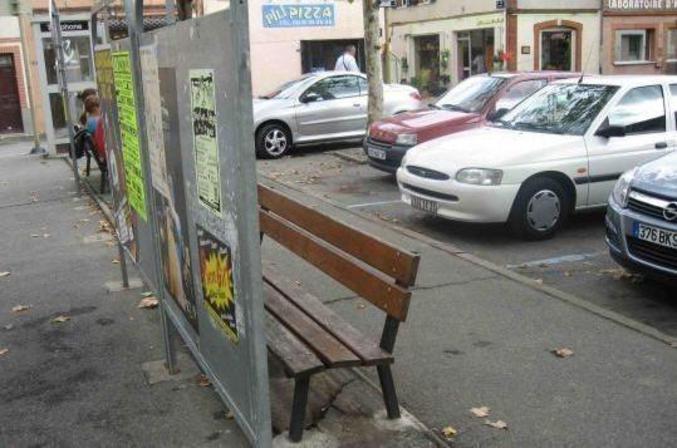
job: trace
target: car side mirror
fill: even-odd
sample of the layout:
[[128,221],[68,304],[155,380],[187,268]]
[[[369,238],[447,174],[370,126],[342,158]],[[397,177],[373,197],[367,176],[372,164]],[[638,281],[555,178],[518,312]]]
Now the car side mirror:
[[507,108],[500,108],[491,113],[486,118],[490,121],[496,121],[503,117],[510,110]]
[[302,97],[300,101],[303,103],[310,103],[319,101],[323,98],[317,93],[313,92],[308,92]]
[[603,127],[598,130],[595,135],[605,138],[618,137],[626,137],[626,129],[624,126],[612,125],[607,126]]

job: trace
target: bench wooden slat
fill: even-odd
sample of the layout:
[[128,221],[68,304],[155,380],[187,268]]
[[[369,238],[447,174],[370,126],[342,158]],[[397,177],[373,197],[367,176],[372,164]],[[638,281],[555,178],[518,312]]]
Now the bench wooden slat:
[[283,293],[287,298],[321,326],[344,344],[362,360],[363,365],[389,364],[393,362],[393,355],[380,348],[376,342],[368,338],[325,305],[317,298],[306,291],[289,278],[280,274],[277,270],[269,265],[264,265],[264,278],[269,284]]
[[261,230],[267,235],[288,249],[309,262],[322,271],[393,317],[400,321],[406,320],[411,294],[406,288],[389,282],[383,278],[381,274],[362,263],[315,237],[293,224],[264,210],[260,210],[259,214]]
[[324,363],[304,344],[289,330],[281,323],[276,320],[272,315],[266,312],[265,323],[265,329],[268,349],[277,357],[281,360],[284,365],[287,374],[291,377],[310,375],[317,373],[325,369]]
[[265,209],[269,210],[323,240],[366,263],[398,281],[402,285],[409,286],[414,284],[419,264],[419,256],[394,247],[388,243],[338,221],[315,210],[297,202],[277,192],[270,188],[259,184],[258,189],[259,204]]
[[312,349],[317,356],[329,367],[348,367],[361,365],[361,360],[340,342],[318,324],[290,302],[287,298],[264,281],[265,308],[279,321],[283,323],[305,344]]

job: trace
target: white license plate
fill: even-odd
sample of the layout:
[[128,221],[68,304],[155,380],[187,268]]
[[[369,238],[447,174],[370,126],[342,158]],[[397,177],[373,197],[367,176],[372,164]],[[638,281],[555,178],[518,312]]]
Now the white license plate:
[[383,150],[375,148],[369,147],[368,148],[368,155],[373,158],[381,160],[385,160],[386,158],[386,152]]
[[411,203],[412,207],[416,208],[430,214],[436,215],[438,211],[439,204],[437,202],[430,200],[414,196],[411,196]]
[[635,223],[633,231],[635,237],[641,240],[662,246],[674,249],[677,249],[677,232],[667,230],[651,226],[649,226],[639,223]]

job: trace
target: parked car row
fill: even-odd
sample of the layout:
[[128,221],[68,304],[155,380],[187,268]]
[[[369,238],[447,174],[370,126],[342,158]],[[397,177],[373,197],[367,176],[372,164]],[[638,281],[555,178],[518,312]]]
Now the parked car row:
[[287,154],[293,145],[360,138],[371,167],[395,174],[402,199],[412,207],[446,219],[482,223],[506,223],[517,236],[534,241],[552,237],[573,212],[607,207],[607,242],[613,257],[624,266],[677,277],[677,153],[669,154],[677,148],[677,76],[594,76],[555,72],[532,72],[515,74],[492,74],[470,77],[427,106],[422,105],[418,90],[405,85],[384,85],[386,118],[373,124],[365,134],[367,104],[367,80],[362,74],[328,73],[307,75],[254,102],[257,155],[271,159]]

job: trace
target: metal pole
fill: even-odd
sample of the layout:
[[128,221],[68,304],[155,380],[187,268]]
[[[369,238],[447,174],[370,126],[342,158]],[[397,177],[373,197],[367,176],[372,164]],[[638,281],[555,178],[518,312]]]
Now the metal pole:
[[29,154],[34,155],[40,155],[44,156],[48,155],[48,151],[40,145],[39,134],[37,130],[37,117],[36,104],[34,100],[30,71],[30,63],[31,59],[27,50],[28,46],[26,43],[27,36],[31,33],[27,33],[23,30],[27,23],[30,24],[30,15],[28,12],[25,0],[20,0],[19,7],[19,26],[21,45],[23,56],[23,60],[25,83],[27,89],[30,106],[32,125],[33,129],[34,145]]
[[150,166],[150,160],[147,147],[143,83],[141,75],[140,48],[140,41],[143,30],[143,0],[125,0],[125,15],[128,21],[128,32],[130,43],[130,52],[133,82],[135,91],[136,111],[142,167],[144,183],[146,207],[149,225],[153,240],[153,263],[157,293],[160,298],[160,305],[163,336],[165,348],[166,365],[170,374],[176,373],[175,329],[167,316],[166,296],[163,279],[163,270],[161,264],[162,257],[159,228],[155,211],[155,197]]
[[69,94],[65,71],[64,53],[60,22],[59,13],[54,0],[50,0],[51,18],[51,31],[53,44],[57,51],[57,74],[63,102],[67,127],[68,131],[70,148],[70,155],[72,162],[76,191],[79,195],[80,189],[80,183],[78,165],[75,151],[74,136],[74,132],[69,101]]

